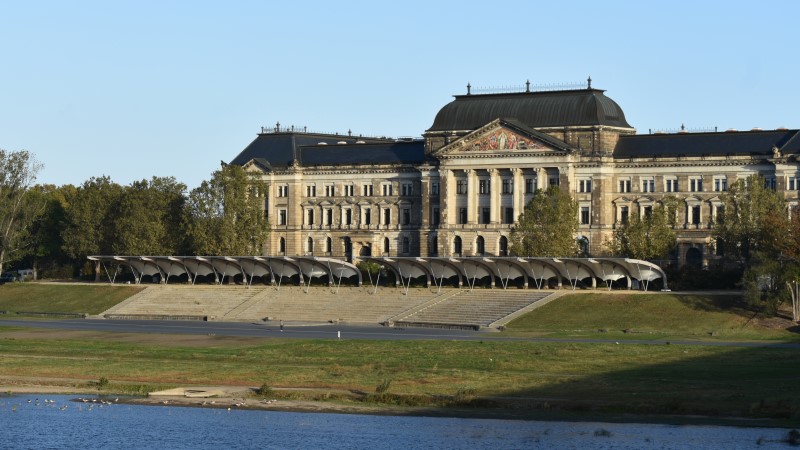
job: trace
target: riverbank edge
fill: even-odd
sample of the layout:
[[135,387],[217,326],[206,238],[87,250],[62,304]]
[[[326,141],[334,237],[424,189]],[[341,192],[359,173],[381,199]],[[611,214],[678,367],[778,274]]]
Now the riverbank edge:
[[[0,396],[10,396],[31,394],[80,395],[108,401],[112,398],[119,404],[161,407],[165,406],[238,410],[365,415],[433,417],[476,419],[598,423],[634,423],[685,426],[732,426],[736,427],[793,429],[800,426],[797,422],[786,419],[705,416],[699,415],[666,415],[598,412],[594,411],[548,411],[532,409],[498,408],[420,407],[377,404],[356,404],[333,400],[262,399],[258,397],[242,395],[207,398],[191,398],[180,396],[168,396],[154,397],[132,396],[128,393],[111,390],[98,391],[96,387],[80,387],[72,385],[32,384],[0,384]],[[255,388],[241,386],[241,390],[255,392]],[[72,401],[82,401],[76,398]]]

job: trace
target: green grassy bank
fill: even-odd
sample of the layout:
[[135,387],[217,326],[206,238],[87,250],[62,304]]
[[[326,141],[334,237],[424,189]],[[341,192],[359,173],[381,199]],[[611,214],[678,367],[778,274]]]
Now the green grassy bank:
[[420,405],[441,405],[454,398],[469,400],[481,397],[480,405],[488,407],[504,405],[523,410],[656,414],[693,414],[800,419],[800,361],[794,348],[730,348],[669,345],[627,345],[486,341],[482,342],[412,341],[335,341],[205,337],[202,342],[189,345],[172,336],[164,336],[161,344],[131,342],[132,336],[94,333],[91,337],[62,332],[58,340],[18,336],[20,332],[0,330],[0,374],[7,377],[56,377],[95,381],[107,377],[110,389],[144,391],[150,386],[181,385],[237,385],[354,390],[375,393],[377,385],[391,381],[385,396],[369,396],[370,401]]
[[[109,381],[103,392],[145,392],[169,386],[194,385],[229,385],[306,388],[315,390],[273,391],[271,396],[434,407],[463,406],[510,410],[521,415],[578,414],[631,414],[732,416],[781,419],[792,425],[800,419],[800,360],[797,348],[616,344],[624,339],[671,338],[713,340],[760,340],[797,342],[797,330],[786,320],[765,317],[743,304],[738,296],[688,296],[668,294],[569,294],[511,323],[505,333],[487,335],[483,342],[419,341],[337,341],[91,332],[48,331],[19,328],[0,328],[0,375],[7,381],[94,385],[101,379]],[[0,309],[33,308],[58,312],[100,312],[133,293],[130,287],[43,285],[0,286]],[[608,340],[601,343],[560,343],[497,340],[493,338],[518,336],[590,337]],[[354,392],[369,394],[355,397],[335,393]]]
[[763,340],[800,341],[800,329],[788,320],[769,316],[747,305],[739,295],[685,295],[658,293],[649,294],[605,293],[583,293],[566,295],[509,323],[506,330],[509,334],[521,336],[570,337],[582,338],[659,340],[668,339],[715,340]]
[[55,313],[99,314],[134,294],[144,288],[132,286],[121,286],[57,283],[8,283],[0,286],[0,311],[5,311],[12,314],[18,312]]

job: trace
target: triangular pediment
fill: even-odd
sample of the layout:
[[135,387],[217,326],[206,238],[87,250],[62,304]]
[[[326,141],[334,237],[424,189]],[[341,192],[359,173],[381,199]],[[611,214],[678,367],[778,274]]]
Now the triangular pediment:
[[546,134],[532,129],[512,120],[496,119],[488,124],[452,142],[436,151],[433,156],[442,156],[460,154],[468,155],[503,154],[540,153],[552,153],[565,154],[575,150],[564,142]]
[[267,173],[272,171],[272,167],[270,163],[266,159],[262,158],[255,158],[250,160],[242,166],[246,172],[255,173]]

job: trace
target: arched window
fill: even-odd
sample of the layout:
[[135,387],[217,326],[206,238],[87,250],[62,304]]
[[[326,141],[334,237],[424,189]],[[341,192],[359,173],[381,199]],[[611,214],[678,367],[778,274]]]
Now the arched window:
[[327,254],[330,254],[332,251],[332,241],[331,237],[327,237],[326,239],[326,243],[325,250]]
[[505,236],[501,236],[499,242],[499,256],[508,256],[508,240]]
[[383,251],[384,254],[388,256],[390,251],[390,242],[388,237],[386,238],[384,238]]
[[308,254],[313,254],[314,250],[314,243],[313,238],[309,236],[307,240],[307,247],[306,249]]
[[454,238],[453,245],[453,249],[454,255],[459,256],[461,255],[462,251],[462,242],[461,237],[457,236]]
[[286,243],[285,238],[281,237],[279,240],[279,245],[278,249],[279,253],[284,254],[285,254],[286,250]]
[[402,241],[403,249],[403,253],[407,255],[410,254],[410,241],[408,237],[404,237]]
[[476,254],[479,255],[483,255],[485,252],[485,244],[484,239],[482,236],[478,236],[476,240]]

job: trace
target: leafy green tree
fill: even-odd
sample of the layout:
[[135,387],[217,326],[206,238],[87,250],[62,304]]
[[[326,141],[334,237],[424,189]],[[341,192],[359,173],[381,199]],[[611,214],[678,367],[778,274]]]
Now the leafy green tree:
[[60,275],[71,276],[71,270],[64,271],[60,269],[68,265],[72,262],[64,253],[63,248],[62,228],[66,220],[66,209],[76,191],[75,186],[67,185],[57,187],[53,185],[38,185],[31,189],[31,194],[41,197],[37,201],[42,203],[45,211],[31,224],[31,240],[32,244],[27,253],[26,259],[33,270],[34,279],[38,279],[40,267]]
[[247,173],[241,166],[227,165],[213,173],[211,179],[205,181],[197,188],[190,192],[187,205],[189,213],[189,235],[192,248],[195,254],[220,255],[258,255],[263,253],[263,245],[269,234],[269,226],[264,210],[264,194],[267,190],[267,186],[258,176]]
[[673,228],[673,221],[675,216],[669,205],[656,205],[649,214],[641,217],[637,214],[632,215],[627,222],[621,224],[615,228],[611,241],[606,244],[613,255],[645,260],[660,259],[665,258],[676,245],[676,235]]
[[154,177],[149,181],[145,180],[137,181],[124,188],[113,214],[113,236],[112,249],[114,254],[137,255],[170,255],[185,253],[185,224],[184,216],[186,197],[186,186],[178,182],[172,177]]
[[[66,219],[62,234],[64,252],[78,262],[85,261],[88,255],[109,255],[114,254],[114,226],[117,204],[123,193],[123,187],[111,181],[110,177],[94,177],[84,182],[76,191],[73,199],[66,211]],[[100,275],[99,265],[94,265],[95,281],[99,281]]]
[[554,185],[545,191],[537,190],[526,206],[524,211],[519,217],[518,223],[512,228],[510,237],[512,253],[519,256],[555,257],[567,257],[574,256],[579,249],[575,237],[578,227],[578,204],[570,195]]
[[721,198],[724,209],[714,226],[713,234],[718,246],[721,246],[726,260],[740,265],[744,270],[742,281],[746,299],[754,305],[764,305],[768,312],[775,313],[782,302],[788,300],[790,296],[786,288],[787,284],[798,278],[798,264],[790,255],[798,255],[793,250],[794,233],[800,230],[793,230],[787,213],[786,202],[782,195],[766,187],[762,177],[751,177],[746,180],[737,180]]
[[717,217],[712,233],[718,245],[722,245],[725,259],[739,264],[743,267],[748,267],[754,255],[759,252],[769,253],[775,250],[774,244],[776,237],[775,233],[785,233],[787,219],[785,200],[779,193],[765,187],[763,178],[754,176],[745,180],[741,179],[732,184],[727,191],[720,196],[724,209]]
[[0,149],[0,273],[6,262],[20,258],[30,246],[30,226],[44,210],[43,205],[38,201],[39,197],[30,193],[38,173],[42,166],[35,159],[32,154],[26,151],[8,151]]

